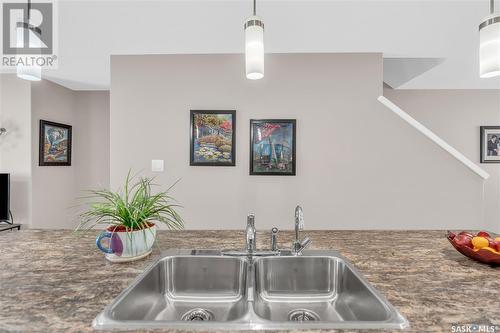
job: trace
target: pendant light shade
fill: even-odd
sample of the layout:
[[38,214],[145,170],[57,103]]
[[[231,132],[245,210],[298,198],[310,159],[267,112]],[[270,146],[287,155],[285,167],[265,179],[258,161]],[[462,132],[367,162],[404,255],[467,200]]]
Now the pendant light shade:
[[488,78],[500,76],[500,13],[494,13],[494,2],[491,0],[490,5],[490,10],[491,14],[483,19],[482,23],[479,25],[480,43],[479,55],[480,59],[480,78]]
[[247,78],[254,80],[264,78],[264,26],[261,19],[256,16],[251,16],[245,23],[245,51],[246,73]]
[[264,77],[264,24],[261,18],[256,15],[256,2],[254,0],[253,7],[253,15],[246,20],[244,25],[245,33],[245,53],[246,75],[248,79],[256,80]]

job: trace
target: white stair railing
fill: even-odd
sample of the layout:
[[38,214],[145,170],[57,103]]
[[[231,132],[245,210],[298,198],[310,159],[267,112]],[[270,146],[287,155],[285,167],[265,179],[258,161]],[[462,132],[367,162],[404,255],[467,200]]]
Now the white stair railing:
[[483,179],[485,180],[489,178],[490,175],[457,150],[450,145],[422,124],[405,112],[400,108],[385,97],[380,95],[377,100],[384,105],[405,121],[410,125],[447,152],[470,169],[472,171]]

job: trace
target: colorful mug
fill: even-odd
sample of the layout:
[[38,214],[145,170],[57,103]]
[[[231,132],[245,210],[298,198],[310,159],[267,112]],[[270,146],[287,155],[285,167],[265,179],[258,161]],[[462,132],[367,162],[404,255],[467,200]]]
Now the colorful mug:
[[[120,238],[116,232],[103,231],[96,239],[96,244],[99,249],[103,252],[107,254],[114,254],[118,256],[121,256],[123,252],[123,244]],[[103,245],[103,241],[105,244],[107,245]]]
[[135,257],[150,252],[156,238],[156,224],[147,229],[132,231],[110,231],[113,227],[109,228],[101,233],[96,239],[96,244],[98,248],[108,256]]

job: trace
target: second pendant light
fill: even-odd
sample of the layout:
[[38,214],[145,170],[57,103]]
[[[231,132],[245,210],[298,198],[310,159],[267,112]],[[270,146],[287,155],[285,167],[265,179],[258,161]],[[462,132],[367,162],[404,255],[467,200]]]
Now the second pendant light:
[[494,6],[494,0],[490,0],[490,15],[483,19],[479,27],[480,41],[480,50],[479,54],[480,58],[480,78],[490,78],[500,76],[500,13],[495,13]]

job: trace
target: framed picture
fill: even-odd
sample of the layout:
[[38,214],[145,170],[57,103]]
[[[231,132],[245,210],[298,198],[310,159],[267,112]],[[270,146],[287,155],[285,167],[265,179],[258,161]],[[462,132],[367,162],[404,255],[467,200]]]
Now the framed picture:
[[39,141],[39,166],[71,166],[72,138],[72,126],[48,121],[40,120]]
[[481,163],[500,163],[500,126],[480,126],[480,155]]
[[250,175],[283,175],[292,176],[296,175],[296,120],[292,119],[267,119],[263,120],[250,120]]
[[191,131],[190,136],[190,166],[235,166],[236,150],[235,142],[236,114],[236,110],[224,110],[220,111],[210,110],[190,110],[190,117]]

